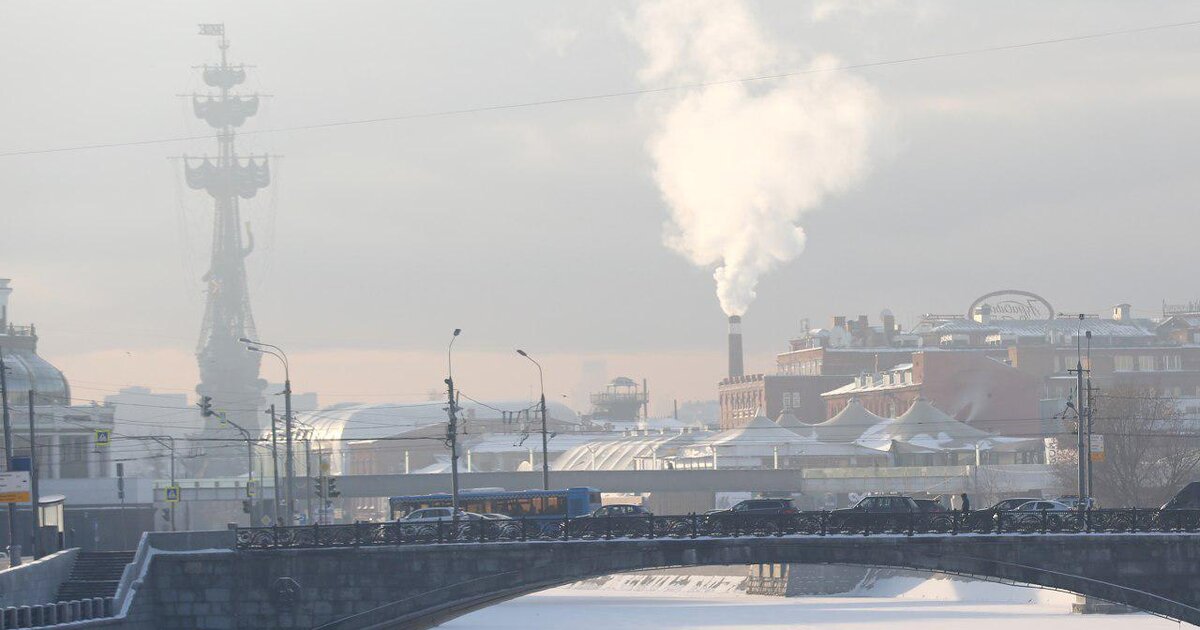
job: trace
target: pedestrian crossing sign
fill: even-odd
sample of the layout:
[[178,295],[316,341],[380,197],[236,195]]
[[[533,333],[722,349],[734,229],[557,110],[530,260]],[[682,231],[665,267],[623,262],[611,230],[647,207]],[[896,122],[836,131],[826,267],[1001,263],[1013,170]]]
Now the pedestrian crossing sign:
[[111,441],[111,431],[106,429],[97,429],[95,432],[95,446],[108,446]]
[[165,487],[165,500],[169,503],[178,503],[180,500],[180,487],[176,485]]

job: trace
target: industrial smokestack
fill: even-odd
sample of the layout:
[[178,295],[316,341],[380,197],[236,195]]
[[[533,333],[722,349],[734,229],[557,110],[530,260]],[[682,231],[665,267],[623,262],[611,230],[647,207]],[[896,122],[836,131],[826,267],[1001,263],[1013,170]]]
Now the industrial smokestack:
[[741,328],[741,317],[737,315],[733,315],[728,318],[729,326],[728,344],[729,352],[729,359],[728,366],[730,378],[736,378],[744,376],[743,352]]

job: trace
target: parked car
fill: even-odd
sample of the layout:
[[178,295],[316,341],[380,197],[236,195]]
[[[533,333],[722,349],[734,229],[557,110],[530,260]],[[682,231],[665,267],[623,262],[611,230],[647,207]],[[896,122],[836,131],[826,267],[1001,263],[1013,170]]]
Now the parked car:
[[833,510],[828,520],[831,527],[856,529],[869,527],[878,531],[895,530],[907,525],[909,515],[922,513],[919,506],[912,497],[896,495],[869,495],[861,499],[854,506]]

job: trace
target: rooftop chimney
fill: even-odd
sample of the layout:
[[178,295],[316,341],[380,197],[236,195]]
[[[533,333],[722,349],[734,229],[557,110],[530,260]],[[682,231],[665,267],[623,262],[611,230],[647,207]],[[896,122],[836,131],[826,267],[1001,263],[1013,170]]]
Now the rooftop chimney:
[[729,378],[736,378],[744,376],[743,351],[743,347],[741,329],[741,317],[737,315],[733,315],[728,318],[729,326],[728,345],[729,355],[728,364]]
[[1120,321],[1129,321],[1131,318],[1131,312],[1132,308],[1130,304],[1126,303],[1122,303],[1114,307],[1113,314],[1113,319]]
[[9,285],[12,280],[5,278],[0,278],[0,334],[4,334],[4,329],[8,328],[8,302],[12,289]]

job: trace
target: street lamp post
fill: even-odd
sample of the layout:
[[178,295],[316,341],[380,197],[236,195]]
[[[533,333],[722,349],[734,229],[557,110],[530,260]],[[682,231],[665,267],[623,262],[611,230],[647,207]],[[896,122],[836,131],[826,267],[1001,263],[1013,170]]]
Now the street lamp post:
[[459,508],[459,480],[458,475],[457,420],[456,413],[457,409],[452,371],[452,349],[455,341],[461,333],[461,329],[455,328],[448,346],[447,356],[448,366],[448,377],[445,381],[448,387],[448,405],[447,409],[449,421],[447,431],[447,440],[451,453],[452,493],[452,518],[457,520]]
[[541,423],[542,451],[543,490],[550,490],[549,473],[548,446],[546,397],[545,396],[544,387],[543,369],[539,362],[534,359],[521,349],[515,351],[521,356],[526,358],[530,361],[537,367],[539,375]]
[[292,391],[290,379],[290,368],[286,353],[277,346],[244,338],[238,340],[246,344],[248,350],[271,355],[280,360],[285,370],[285,380],[283,393],[285,397],[285,465],[286,486],[285,490],[286,504],[285,515],[289,526],[294,524],[294,480],[293,435]]

